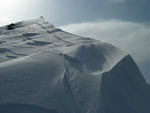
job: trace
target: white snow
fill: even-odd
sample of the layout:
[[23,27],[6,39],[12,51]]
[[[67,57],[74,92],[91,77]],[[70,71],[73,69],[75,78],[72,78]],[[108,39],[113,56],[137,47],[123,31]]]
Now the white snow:
[[110,44],[89,38],[74,35],[63,31],[46,22],[42,16],[41,18],[33,20],[15,23],[12,30],[7,30],[7,26],[0,27],[0,104],[0,113],[5,111],[5,113],[24,113],[26,108],[28,113],[55,113],[55,111],[59,113],[142,113],[149,113],[150,111],[148,106],[149,102],[149,88],[138,68],[130,56],[126,53]]

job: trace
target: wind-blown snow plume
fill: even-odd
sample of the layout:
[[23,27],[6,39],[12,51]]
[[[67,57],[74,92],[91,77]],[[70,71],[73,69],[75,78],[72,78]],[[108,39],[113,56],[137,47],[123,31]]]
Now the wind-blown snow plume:
[[147,24],[137,23],[125,21],[115,20],[99,20],[101,21],[82,23],[76,24],[72,24],[60,27],[62,29],[66,31],[70,32],[74,34],[79,34],[77,35],[88,37],[92,37],[99,40],[103,41],[108,42],[115,45],[121,49],[128,52],[129,53],[133,56],[138,65],[141,69],[147,81],[150,82],[150,76],[149,78],[150,73],[148,68],[150,65],[150,42],[150,26]]

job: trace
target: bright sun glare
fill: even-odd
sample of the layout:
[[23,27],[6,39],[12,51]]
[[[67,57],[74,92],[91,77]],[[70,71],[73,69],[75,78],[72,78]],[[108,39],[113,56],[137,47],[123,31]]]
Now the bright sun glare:
[[10,22],[10,14],[13,14],[15,11],[17,6],[21,4],[22,0],[0,0],[0,26],[3,25],[4,25]]
[[4,25],[8,25],[6,24],[14,22],[21,20],[23,18],[33,17],[33,15],[38,15],[39,13],[39,9],[42,7],[39,7],[40,3],[40,1],[44,1],[42,0],[0,0],[0,26]]

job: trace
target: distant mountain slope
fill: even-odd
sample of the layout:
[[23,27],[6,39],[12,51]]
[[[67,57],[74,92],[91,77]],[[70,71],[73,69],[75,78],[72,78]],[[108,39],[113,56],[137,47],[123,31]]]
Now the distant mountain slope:
[[0,111],[9,109],[8,113],[24,113],[25,108],[28,113],[56,113],[54,112],[63,113],[150,113],[149,103],[150,105],[150,90],[149,86],[145,81],[137,66],[131,57],[131,56],[110,44],[89,38],[74,35],[61,30],[48,23],[42,17],[34,20],[19,22],[6,26],[0,27]]

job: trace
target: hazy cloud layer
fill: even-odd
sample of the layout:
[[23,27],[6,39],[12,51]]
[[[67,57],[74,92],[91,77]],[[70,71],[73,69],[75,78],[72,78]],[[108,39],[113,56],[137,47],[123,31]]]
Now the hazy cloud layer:
[[127,1],[125,0],[110,0],[116,3],[121,3]]
[[138,63],[148,60],[150,61],[150,26],[147,26],[143,24],[136,23],[123,21],[115,20],[103,21],[105,20],[99,20],[101,21],[93,22],[81,23],[77,24],[73,24],[61,27],[63,30],[76,34],[87,37],[91,37],[99,40],[104,41],[111,43],[120,48],[130,53]]

